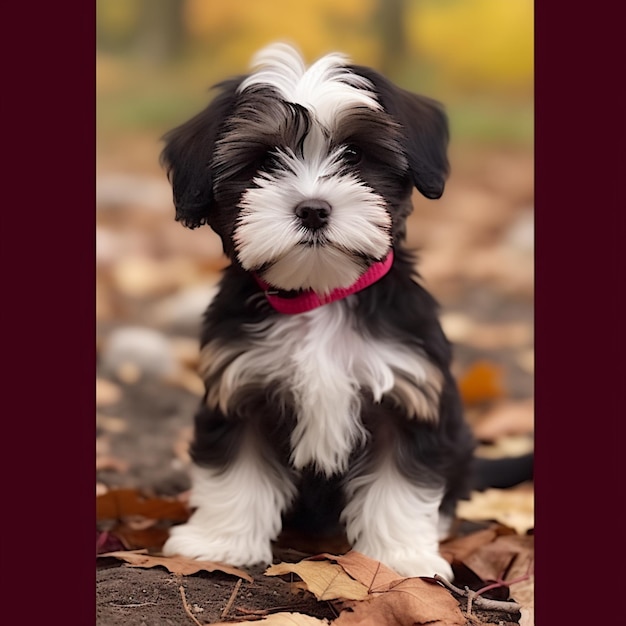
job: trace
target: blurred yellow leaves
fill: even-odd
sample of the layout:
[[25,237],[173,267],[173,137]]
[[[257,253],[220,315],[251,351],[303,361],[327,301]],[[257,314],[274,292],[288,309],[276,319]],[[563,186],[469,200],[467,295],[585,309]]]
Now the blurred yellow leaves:
[[[534,3],[530,0],[398,0],[392,4],[386,0],[179,0],[176,25],[152,36],[157,42],[168,34],[181,38],[184,44],[179,49],[186,61],[186,66],[177,70],[187,73],[196,63],[207,84],[231,74],[245,71],[254,52],[270,42],[280,40],[292,43],[301,49],[308,62],[330,51],[340,51],[349,55],[355,62],[390,71],[409,83],[414,80],[420,65],[427,64],[431,69],[431,79],[439,90],[479,92],[486,91],[528,96],[533,87]],[[150,8],[149,2],[136,0],[109,0],[97,3],[98,48],[111,52],[117,50],[127,56],[138,49],[138,40],[156,26],[150,16],[162,3],[155,2],[155,8]],[[98,67],[101,80],[111,80],[111,67]],[[391,63],[386,54],[397,40],[402,42]],[[390,30],[384,27],[390,16],[398,28]]]
[[346,52],[361,63],[374,64],[377,57],[377,43],[373,34],[366,35],[367,26],[375,6],[375,0],[297,0],[238,0],[211,2],[203,0],[187,0],[185,8],[185,22],[189,32],[197,41],[217,42],[217,52],[221,66],[247,67],[251,56],[260,47],[276,40],[283,40],[294,44],[300,48],[307,60],[311,61],[323,54],[335,50]]
[[534,3],[530,0],[425,0],[410,3],[407,24],[409,31],[409,39],[418,55],[425,56],[437,63],[438,72],[447,77],[449,81],[462,87],[490,87],[497,85],[513,91],[526,91],[532,87],[533,78],[534,16]]

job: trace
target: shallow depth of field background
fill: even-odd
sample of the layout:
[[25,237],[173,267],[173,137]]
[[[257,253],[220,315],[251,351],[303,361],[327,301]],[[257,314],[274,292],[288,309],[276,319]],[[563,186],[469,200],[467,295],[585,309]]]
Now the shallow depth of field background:
[[173,493],[186,489],[187,451],[194,408],[203,389],[195,374],[199,321],[224,264],[218,238],[206,227],[190,231],[175,222],[170,188],[158,161],[162,134],[203,108],[210,99],[209,86],[223,78],[246,71],[250,56],[261,46],[279,38],[297,44],[309,61],[335,49],[347,53],[356,63],[374,66],[405,88],[433,97],[446,104],[451,126],[451,175],[442,200],[428,201],[416,192],[408,242],[420,250],[420,274],[441,304],[444,328],[455,345],[455,368],[468,412],[486,455],[516,455],[532,449],[533,417],[533,0],[103,0],[97,2],[97,223],[96,242],[97,261],[98,431],[97,462],[99,494],[120,485]]

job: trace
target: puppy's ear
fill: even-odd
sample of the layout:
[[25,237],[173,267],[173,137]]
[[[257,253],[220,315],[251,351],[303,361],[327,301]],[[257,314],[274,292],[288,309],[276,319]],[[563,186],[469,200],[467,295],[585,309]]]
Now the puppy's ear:
[[207,223],[210,219],[211,205],[213,201],[213,182],[212,161],[215,144],[222,124],[232,109],[238,87],[242,79],[236,78],[215,85],[220,91],[207,108],[182,125],[168,132],[163,138],[166,144],[160,156],[160,162],[166,168],[168,177],[173,189],[173,198],[176,211],[175,219],[192,229]]
[[353,66],[352,70],[370,81],[373,85],[381,105],[404,128],[405,148],[411,173],[415,187],[427,198],[436,199],[442,195],[449,170],[447,151],[449,135],[447,117],[441,104],[429,98],[411,93],[398,87],[372,69],[360,66]]

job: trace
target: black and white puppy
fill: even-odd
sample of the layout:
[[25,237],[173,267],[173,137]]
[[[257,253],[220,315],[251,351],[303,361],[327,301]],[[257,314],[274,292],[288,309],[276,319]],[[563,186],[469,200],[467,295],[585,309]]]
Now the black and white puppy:
[[416,279],[413,256],[403,246],[413,187],[432,200],[441,197],[448,170],[446,117],[438,103],[400,89],[371,69],[353,65],[341,54],[328,54],[307,68],[296,49],[276,43],[258,52],[249,75],[220,83],[218,95],[205,110],[167,135],[162,157],[172,184],[177,220],[192,228],[208,223],[220,237],[231,263],[204,318],[200,370],[207,389],[195,420],[191,506],[196,509],[187,523],[173,528],[163,552],[242,565],[272,561],[271,543],[287,522],[322,534],[342,525],[354,549],[385,563],[402,575],[451,577],[451,568],[438,552],[438,539],[446,534],[458,499],[466,493],[473,443],[450,370],[451,350],[438,321],[436,302]]

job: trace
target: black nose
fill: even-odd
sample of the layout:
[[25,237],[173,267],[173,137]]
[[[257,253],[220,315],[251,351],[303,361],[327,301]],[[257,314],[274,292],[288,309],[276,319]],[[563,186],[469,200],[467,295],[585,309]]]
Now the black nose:
[[323,200],[313,199],[309,199],[300,202],[295,208],[295,215],[299,218],[302,225],[307,228],[313,230],[319,229],[323,227],[328,223],[331,211],[331,207],[329,203]]

